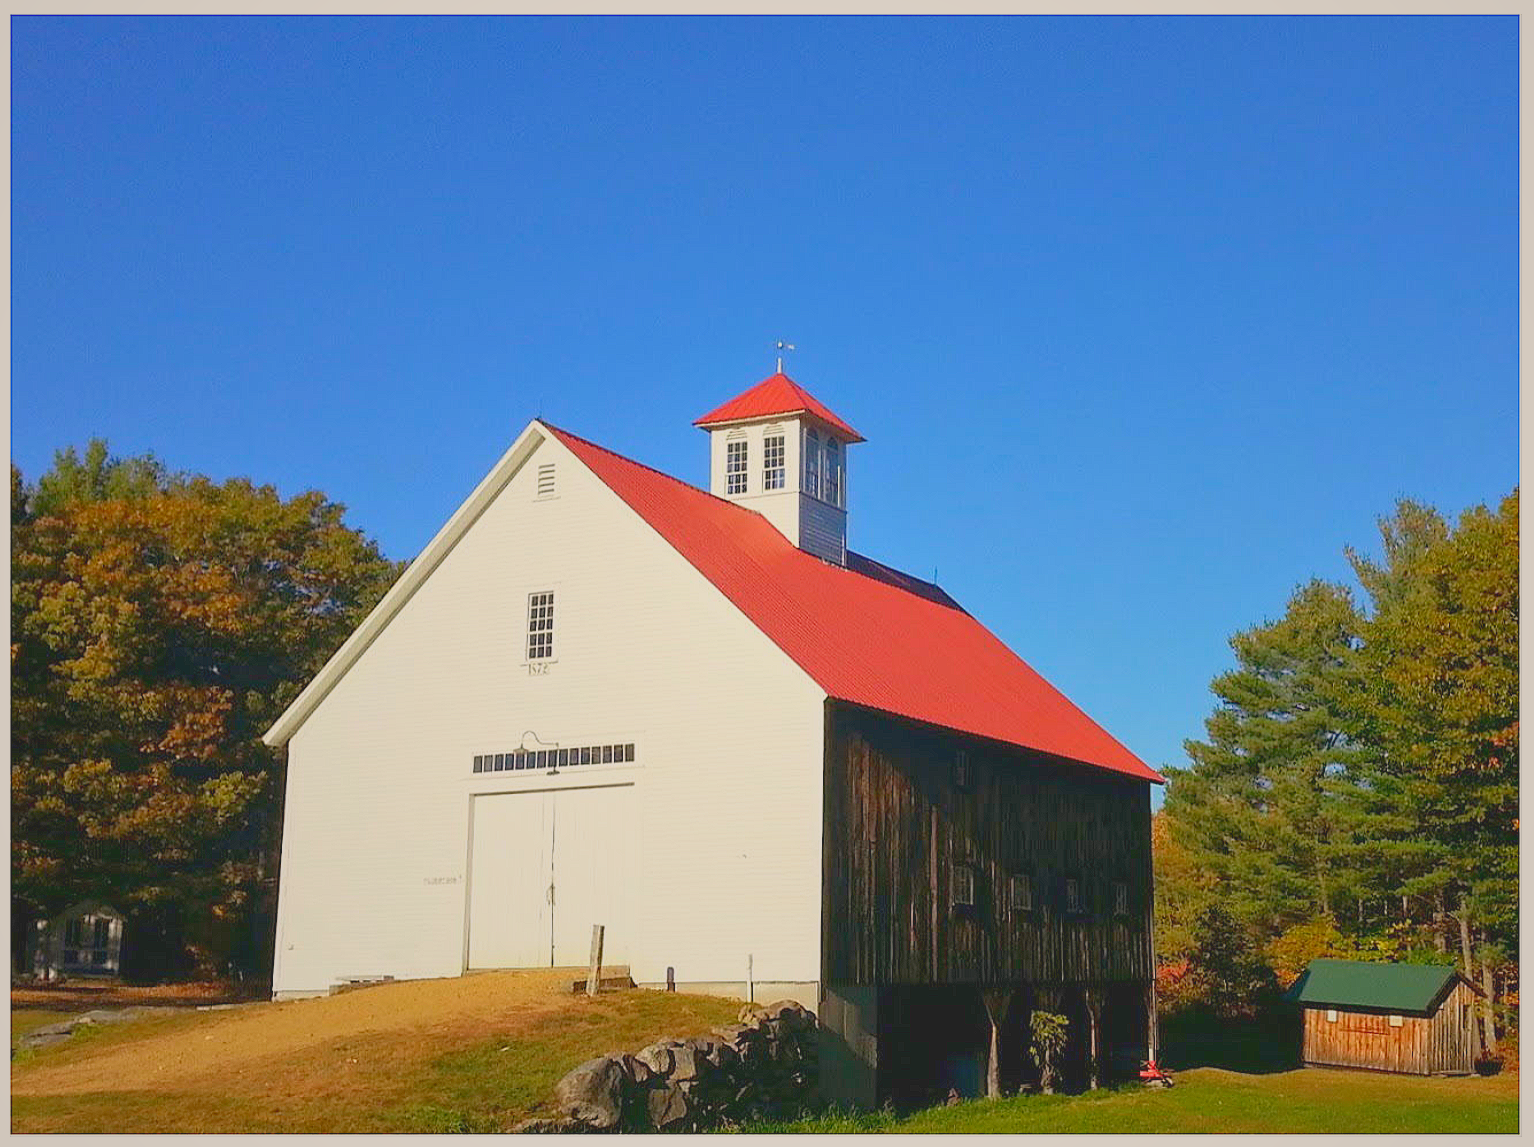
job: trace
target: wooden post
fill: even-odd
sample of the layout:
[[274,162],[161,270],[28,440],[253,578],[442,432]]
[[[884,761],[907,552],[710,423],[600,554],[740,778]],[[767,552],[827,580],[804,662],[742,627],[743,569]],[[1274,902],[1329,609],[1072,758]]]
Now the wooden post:
[[993,1099],[1001,1098],[999,1063],[999,1047],[1001,1026],[1005,1019],[1013,993],[1010,987],[993,987],[982,989],[981,994],[990,1022],[990,1038],[987,1077],[987,1097]]
[[1095,986],[1089,985],[1084,987],[1083,992],[1088,1021],[1088,1089],[1094,1090],[1099,1088],[1101,1071],[1100,1020],[1103,1001],[1101,989]]
[[1159,1063],[1159,1026],[1155,984],[1154,979],[1147,984],[1145,993],[1147,1014],[1147,1044],[1148,1058],[1151,1063]]
[[747,975],[748,1003],[754,1003],[754,955],[748,953]]
[[587,986],[586,990],[588,997],[595,997],[598,992],[601,975],[605,926],[600,924],[593,925]]

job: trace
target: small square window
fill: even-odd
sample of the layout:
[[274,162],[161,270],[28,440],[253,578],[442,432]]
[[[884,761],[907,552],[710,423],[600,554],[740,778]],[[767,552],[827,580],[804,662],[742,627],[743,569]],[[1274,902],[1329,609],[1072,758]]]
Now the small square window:
[[603,746],[603,758],[602,763],[612,763],[613,757],[613,748],[610,744]]
[[473,759],[473,773],[481,773],[483,770],[483,755],[476,755]]
[[586,765],[591,763],[591,752],[590,747],[584,747],[579,751],[580,759],[580,764]]
[[633,762],[635,759],[635,746],[631,742],[624,745],[624,760],[627,762]]
[[952,871],[952,900],[955,907],[974,907],[976,900],[976,883],[974,867],[968,864],[955,864]]
[[561,748],[558,752],[558,765],[563,767],[569,765],[569,750]]
[[1033,910],[1032,878],[1026,874],[1018,873],[1012,875],[1009,880],[1009,902],[1012,910],[1018,912],[1029,912]]
[[1337,1022],[1338,1016],[1338,1012],[1334,1009],[1328,1009],[1326,1013],[1326,1018],[1328,1022]]
[[965,750],[961,750],[956,753],[954,760],[953,773],[954,786],[961,791],[968,791],[971,784],[971,768],[969,754]]
[[494,771],[504,771],[505,767],[505,754],[496,754],[494,758],[494,763],[493,767]]
[[538,750],[536,753],[536,768],[541,769],[546,768],[548,764],[547,757],[548,755],[546,750]]
[[1083,911],[1082,889],[1080,880],[1076,878],[1066,878],[1065,883],[1065,909],[1067,913],[1078,914]]
[[1404,1020],[1402,1015],[1392,1014],[1389,1018],[1390,1027],[1404,1027]]

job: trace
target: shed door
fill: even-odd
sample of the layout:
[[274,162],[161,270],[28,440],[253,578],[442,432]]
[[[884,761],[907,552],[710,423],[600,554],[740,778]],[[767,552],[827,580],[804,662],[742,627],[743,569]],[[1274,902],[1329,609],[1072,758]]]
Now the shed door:
[[593,923],[605,924],[604,963],[609,965],[627,962],[627,874],[632,863],[632,785],[479,796],[473,799],[473,844],[470,881],[469,969],[587,965]]

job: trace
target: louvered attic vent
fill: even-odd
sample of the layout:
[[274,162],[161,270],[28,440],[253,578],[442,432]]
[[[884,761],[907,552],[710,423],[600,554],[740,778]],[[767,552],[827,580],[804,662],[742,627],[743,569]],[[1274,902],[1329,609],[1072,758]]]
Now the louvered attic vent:
[[537,497],[542,498],[552,497],[555,492],[555,465],[551,463],[539,465],[537,473]]

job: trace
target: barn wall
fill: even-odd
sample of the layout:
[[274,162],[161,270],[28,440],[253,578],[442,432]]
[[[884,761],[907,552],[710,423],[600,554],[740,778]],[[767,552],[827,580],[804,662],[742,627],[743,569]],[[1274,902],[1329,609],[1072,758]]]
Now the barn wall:
[[[839,704],[828,704],[825,798],[823,938],[825,981],[834,984],[974,983],[1025,980],[1033,983],[1144,982],[1152,978],[1150,922],[1152,906],[1149,784]],[[977,903],[973,911],[952,906],[953,867],[961,862],[975,867]],[[1008,901],[1008,877],[1021,872],[1032,878],[1034,909],[1017,912]],[[1063,881],[1069,876],[1081,881],[1085,911],[1076,916],[1065,912]],[[969,754],[971,779],[968,792],[955,787],[954,758],[961,749]],[[1112,882],[1128,884],[1128,914],[1113,914]]]
[[[323,991],[338,977],[387,974],[402,978],[458,975],[465,967],[470,796],[548,786],[634,783],[640,812],[635,855],[612,855],[612,872],[642,905],[628,951],[635,980],[660,984],[671,965],[679,983],[740,984],[750,954],[758,981],[812,984],[818,981],[823,692],[559,442],[546,439],[290,741],[274,990],[283,993]],[[570,768],[554,779],[540,774],[473,774],[472,755],[516,748],[529,729],[546,743],[636,743],[634,765]],[[530,676],[523,657],[527,593],[556,591],[556,660],[546,675]],[[537,468],[555,462],[557,496],[535,498]]]

